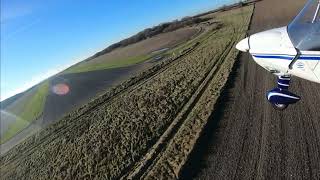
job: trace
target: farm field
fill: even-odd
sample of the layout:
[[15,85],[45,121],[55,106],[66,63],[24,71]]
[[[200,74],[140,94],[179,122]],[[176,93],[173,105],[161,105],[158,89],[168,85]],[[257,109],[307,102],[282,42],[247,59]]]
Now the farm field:
[[116,49],[109,53],[100,56],[91,60],[82,62],[76,65],[69,68],[61,73],[75,73],[93,71],[114,68],[124,67],[145,61],[153,58],[163,53],[154,53],[155,51],[160,50],[166,48],[170,49],[177,45],[186,41],[189,39],[199,31],[199,28],[193,27],[189,27],[187,28],[182,28],[172,32],[164,33],[155,36],[134,44],[130,45],[126,47]]
[[[190,43],[192,39],[200,34],[203,28],[196,25],[180,28],[176,30],[155,35],[147,39],[122,47],[117,48],[108,53],[101,53],[96,57],[87,59],[46,80],[45,82],[46,88],[41,85],[37,85],[23,93],[1,103],[1,116],[3,121],[1,125],[1,155],[36,130],[32,127],[43,128],[58,120],[68,113],[93,99],[99,94],[110,88],[119,84],[126,79],[138,73],[151,67],[155,64],[172,55],[173,52],[178,53],[185,46]],[[58,94],[54,91],[57,85],[61,85],[69,90],[64,94]]]
[[[319,111],[320,103],[320,85],[298,78],[294,76],[289,90],[302,96],[301,101],[282,112],[275,111],[265,98],[265,92],[276,86],[276,77],[255,63],[248,53],[242,53],[238,59],[235,70],[220,99],[218,106],[213,114],[207,127],[187,164],[182,177],[186,179],[300,179],[320,179],[320,115]],[[265,0],[256,3],[250,30],[250,34],[273,28],[285,26],[290,22],[303,6],[306,0],[284,0],[280,1],[274,0]]]
[[101,94],[96,98],[66,115],[61,119],[30,137],[1,156],[0,163],[2,178],[9,179],[95,179],[160,178],[171,179],[177,178],[181,175],[181,171],[211,114],[236,60],[238,52],[234,47],[237,42],[244,37],[247,32],[254,6],[250,5],[206,15],[213,18],[214,22],[201,26],[202,32],[189,41],[171,49],[169,55],[128,79],[124,80],[121,84]]

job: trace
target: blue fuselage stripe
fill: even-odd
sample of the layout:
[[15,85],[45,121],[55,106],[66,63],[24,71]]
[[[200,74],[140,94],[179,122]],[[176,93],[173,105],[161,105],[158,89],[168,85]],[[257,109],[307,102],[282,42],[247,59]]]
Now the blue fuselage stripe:
[[312,57],[306,56],[302,56],[298,58],[300,59],[298,60],[320,60],[320,57]]
[[273,59],[277,59],[292,60],[293,58],[294,57],[282,56],[273,56],[269,55],[271,56],[259,55],[252,55],[257,58]]
[[[278,59],[289,60],[293,60],[294,57],[292,56],[275,55],[274,55],[252,55],[257,58],[273,59]],[[307,56],[301,55],[303,56],[300,56],[298,60],[320,60],[320,56]]]

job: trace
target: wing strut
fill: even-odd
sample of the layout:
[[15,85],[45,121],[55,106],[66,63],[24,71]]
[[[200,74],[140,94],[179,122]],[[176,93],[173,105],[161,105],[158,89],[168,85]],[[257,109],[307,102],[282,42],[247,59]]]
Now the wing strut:
[[320,0],[319,0],[317,8],[315,14],[314,15],[314,19],[313,17],[312,23],[315,23],[316,20],[318,15],[319,15],[320,7]]
[[301,55],[301,53],[299,49],[295,48],[297,53],[297,54],[294,58],[289,65],[289,69],[292,70],[294,63],[298,60]]

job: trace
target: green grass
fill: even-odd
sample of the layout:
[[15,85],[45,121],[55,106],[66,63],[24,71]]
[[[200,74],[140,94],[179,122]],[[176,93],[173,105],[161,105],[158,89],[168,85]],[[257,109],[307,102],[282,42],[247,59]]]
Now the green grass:
[[23,111],[19,113],[18,113],[21,119],[31,122],[37,118],[42,114],[49,88],[49,82],[47,81],[39,85],[38,89],[37,87],[37,92],[32,96],[30,98],[24,105]]
[[10,124],[8,129],[3,135],[2,137],[1,135],[1,140],[0,142],[1,144],[5,142],[14,136],[20,131],[25,128],[30,124],[30,122],[23,120],[19,118],[17,118],[14,122]]
[[93,71],[100,70],[115,68],[124,67],[146,61],[147,60],[153,57],[153,55],[143,55],[139,56],[131,57],[128,58],[115,60],[107,62],[93,63],[89,63],[85,62],[72,67],[71,67],[63,72],[63,74],[72,73],[76,73]]
[[27,127],[30,123],[40,117],[43,111],[46,99],[49,89],[49,81],[44,82],[38,86],[36,92],[28,97],[21,103],[17,104],[17,106],[11,109],[10,113],[14,114],[17,118],[14,122],[10,124],[8,130],[1,137],[1,144],[5,142],[15,135],[20,131]]

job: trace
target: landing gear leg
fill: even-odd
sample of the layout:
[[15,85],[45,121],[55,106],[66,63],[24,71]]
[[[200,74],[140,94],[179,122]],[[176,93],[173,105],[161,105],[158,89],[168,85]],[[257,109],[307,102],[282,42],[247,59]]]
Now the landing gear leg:
[[272,103],[273,108],[277,110],[282,111],[286,109],[289,105],[287,104],[274,104]]
[[291,77],[289,76],[279,76],[278,79],[278,87],[273,89],[267,93],[267,99],[272,105],[276,110],[280,110],[281,111],[286,109],[289,105],[289,104],[293,104],[297,102],[301,99],[300,97],[294,94],[289,91],[288,90],[290,83]]

